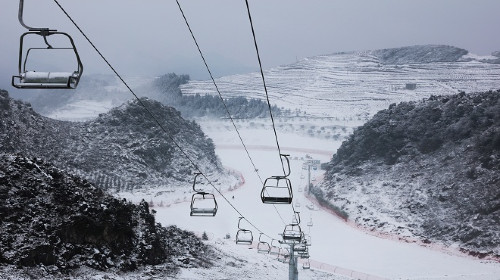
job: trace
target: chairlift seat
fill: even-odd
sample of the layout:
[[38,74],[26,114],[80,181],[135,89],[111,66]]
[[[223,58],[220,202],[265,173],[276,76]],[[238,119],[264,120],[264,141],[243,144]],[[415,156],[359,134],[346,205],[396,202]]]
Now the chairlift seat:
[[217,211],[217,209],[213,208],[193,208],[190,215],[193,216],[215,216]]
[[267,196],[262,197],[262,203],[273,204],[291,204],[292,200],[292,198],[290,197],[265,197]]
[[301,235],[299,234],[291,233],[287,233],[289,234],[284,234],[283,237],[284,242],[288,243],[291,242],[296,243],[300,243],[302,239]]
[[[18,76],[13,76],[13,85],[17,88],[75,88],[77,82],[79,78],[79,74],[76,70],[72,73],[68,72],[44,72],[29,71],[22,73]],[[20,79],[16,83],[15,78],[16,78]]]

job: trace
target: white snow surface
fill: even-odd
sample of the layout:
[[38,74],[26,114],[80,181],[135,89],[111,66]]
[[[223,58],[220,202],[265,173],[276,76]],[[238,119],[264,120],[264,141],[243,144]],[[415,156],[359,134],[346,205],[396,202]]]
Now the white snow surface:
[[[452,249],[398,240],[397,236],[382,235],[357,228],[351,223],[343,221],[325,209],[319,207],[305,196],[307,175],[302,165],[307,154],[324,162],[328,162],[346,135],[378,111],[387,108],[391,103],[421,99],[433,95],[455,94],[459,91],[472,92],[498,89],[500,82],[500,65],[484,63],[477,60],[449,63],[435,63],[404,65],[382,65],[368,52],[319,56],[301,60],[294,64],[275,68],[265,71],[271,103],[289,109],[300,109],[314,118],[277,119],[279,145],[282,153],[291,154],[291,178],[294,189],[294,204],[302,219],[303,230],[311,235],[311,270],[299,270],[299,279],[359,279],[370,280],[383,279],[500,280],[500,263],[487,260],[480,260],[460,254]],[[215,121],[201,120],[200,124],[205,133],[212,138],[216,146],[216,152],[224,166],[241,173],[245,183],[232,191],[223,191],[225,198],[217,194],[219,209],[215,217],[189,217],[189,193],[171,194],[175,203],[160,207],[154,195],[143,197],[139,194],[122,195],[134,201],[144,198],[154,202],[157,221],[165,225],[175,225],[201,235],[206,232],[210,243],[227,255],[211,269],[183,269],[174,279],[287,279],[289,267],[266,255],[258,254],[255,249],[260,231],[275,239],[279,239],[286,223],[292,222],[293,213],[291,205],[265,205],[260,201],[261,181],[270,176],[282,174],[275,138],[269,120],[256,120],[236,123],[261,178],[255,172],[231,124],[224,120]],[[264,99],[261,77],[256,73],[218,78],[216,82],[224,97],[237,96]],[[87,119],[109,109],[115,102],[104,102],[81,101],[72,108],[52,113],[52,117],[69,120]],[[166,276],[137,274],[119,274],[90,272],[83,279],[170,279]],[[241,214],[253,224],[242,220],[242,227],[253,230],[254,248],[234,244],[238,220]],[[183,94],[215,94],[212,81],[192,81],[182,87]],[[316,183],[322,179],[323,171],[315,170],[312,175]],[[405,89],[405,83],[416,83],[416,90]],[[135,79],[137,84],[151,83],[150,79]],[[313,227],[305,226],[312,219]],[[108,89],[122,92],[121,88]],[[236,212],[231,206],[235,206],[240,213]],[[227,233],[231,239],[224,239]]]
[[[333,117],[344,119],[364,119],[387,107],[392,103],[422,99],[434,95],[456,94],[460,91],[468,92],[478,92],[498,89],[500,82],[500,64],[491,64],[479,61],[480,57],[471,54],[463,58],[472,61],[444,62],[398,65],[384,65],[369,51],[363,52],[351,52],[305,58],[293,64],[277,67],[264,71],[270,101],[280,107],[303,110],[314,116]],[[234,96],[242,96],[263,99],[265,98],[262,80],[259,72],[221,77],[216,80],[218,88],[225,97]],[[181,87],[183,94],[217,94],[211,81],[191,81]],[[405,89],[408,83],[416,83],[416,90]]]
[[[340,145],[340,141],[336,142],[288,134],[278,134],[283,153],[291,153],[291,158],[298,158],[291,161],[292,171],[291,178],[294,189],[294,203],[299,202],[300,206],[295,209],[301,213],[303,231],[311,234],[312,244],[310,250],[312,271],[319,270],[335,273],[323,279],[336,279],[334,275],[341,275],[358,279],[473,279],[496,280],[500,279],[500,264],[494,261],[480,260],[437,246],[425,246],[416,242],[402,242],[395,236],[382,236],[364,231],[317,206],[312,210],[305,206],[314,203],[307,198],[304,191],[297,190],[306,186],[307,174],[302,168],[303,159],[307,154],[324,162],[330,159],[329,153]],[[260,230],[274,239],[279,239],[285,225],[277,213],[279,212],[285,223],[290,223],[293,217],[292,207],[288,205],[277,205],[275,210],[273,206],[263,204],[260,200],[261,183],[239,141],[236,134],[217,129],[213,122],[201,122],[202,127],[212,127],[205,131],[215,142],[216,150],[223,164],[239,170],[245,179],[245,184],[236,190],[225,194],[226,199],[240,211],[258,230],[246,222],[242,221],[242,227],[253,231],[255,247],[257,243]],[[182,228],[194,231],[200,235],[205,231],[211,240],[222,240],[228,233],[231,237],[231,241],[225,240],[226,245],[218,245],[246,260],[258,263],[263,257],[253,249],[249,250],[247,246],[228,245],[234,241],[237,230],[238,214],[221,196],[217,196],[219,211],[215,217],[189,217],[189,203],[181,203],[165,208],[155,208],[157,220],[165,225],[174,224]],[[262,178],[282,173],[272,131],[262,130],[240,129],[242,138],[252,144],[248,150]],[[224,279],[215,276],[220,272],[198,270],[183,271],[183,275],[189,275],[193,273],[197,275],[187,279]],[[273,279],[281,275],[286,278],[288,267],[274,260],[264,262],[284,270],[283,274],[272,273],[257,279]],[[299,279],[308,279],[310,271],[299,271]],[[312,173],[316,180],[321,180],[323,171],[317,170]],[[260,264],[257,270],[269,270]],[[312,219],[313,227],[305,226]],[[304,152],[304,146],[313,148]],[[230,276],[226,279],[239,279]],[[265,241],[271,242],[266,236]]]

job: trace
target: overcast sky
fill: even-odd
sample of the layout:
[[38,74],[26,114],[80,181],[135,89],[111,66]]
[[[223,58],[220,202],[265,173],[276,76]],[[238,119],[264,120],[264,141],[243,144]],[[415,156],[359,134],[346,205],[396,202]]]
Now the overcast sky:
[[[500,49],[500,37],[498,31],[500,24],[500,1],[494,0],[249,0],[258,43],[264,68],[292,63],[301,58],[343,51],[378,49],[423,44],[445,44],[464,48],[475,54],[486,55]],[[190,74],[193,79],[207,79],[206,71],[177,6],[175,0],[58,0],[116,69],[125,76],[138,75],[159,75],[171,72]],[[244,0],[179,0],[189,22],[215,76],[256,71],[258,66]],[[52,0],[25,0],[25,23],[34,27],[48,27],[69,33],[75,41],[85,67],[84,74],[97,73],[107,74],[111,72],[77,30]],[[19,2],[15,0],[0,0],[0,87],[6,88],[13,74],[17,71],[19,37],[25,30],[17,20]]]

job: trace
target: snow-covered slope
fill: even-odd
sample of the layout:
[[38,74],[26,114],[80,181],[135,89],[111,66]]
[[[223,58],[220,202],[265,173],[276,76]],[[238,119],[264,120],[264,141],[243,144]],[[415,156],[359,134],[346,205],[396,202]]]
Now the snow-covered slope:
[[[390,104],[404,101],[417,100],[434,95],[456,94],[460,91],[475,92],[497,89],[500,84],[500,65],[481,62],[481,58],[470,55],[465,55],[466,51],[451,47],[430,45],[375,51],[353,52],[338,53],[305,58],[292,64],[269,69],[264,72],[271,101],[280,107],[303,110],[314,116],[325,116],[343,119],[360,119],[365,120]],[[224,96],[245,96],[255,98],[265,98],[260,73],[252,73],[222,77],[215,81]],[[211,81],[191,81],[181,87],[184,94],[215,94],[215,90]],[[430,54],[425,59],[418,60],[414,53]],[[398,57],[393,61],[385,58],[390,51]],[[406,88],[406,84],[416,84],[416,88],[412,90]]]
[[[494,89],[498,87],[500,69],[498,65],[488,64],[469,54],[456,61],[393,65],[383,63],[372,51],[319,56],[302,60],[292,65],[278,67],[265,72],[272,104],[305,111],[312,117],[282,118],[276,120],[279,139],[284,152],[292,155],[292,179],[294,187],[294,204],[301,213],[305,224],[311,217],[315,225],[309,229],[314,243],[310,248],[312,271],[300,271],[299,279],[432,279],[455,280],[473,279],[498,280],[500,265],[496,262],[480,260],[437,246],[404,242],[393,236],[378,237],[373,233],[367,233],[331,214],[327,209],[319,207],[304,194],[307,175],[301,167],[307,154],[324,162],[329,161],[344,137],[378,111],[395,102],[421,99],[431,95],[456,93],[460,90],[475,91]],[[257,254],[255,250],[233,244],[239,216],[222,197],[218,196],[219,210],[215,218],[189,217],[189,203],[191,192],[177,194],[176,204],[162,203],[162,197],[147,196],[143,193],[130,193],[123,194],[138,201],[144,197],[149,202],[153,202],[157,220],[164,225],[177,225],[200,234],[207,232],[211,243],[224,252],[230,252],[230,256],[217,260],[213,269],[183,269],[178,279],[240,279],[245,276],[254,279],[279,279],[288,277],[288,267],[270,256]],[[227,120],[211,121],[205,120],[199,123],[206,134],[214,141],[216,152],[224,165],[242,174],[245,183],[222,193],[248,218],[267,233],[279,239],[285,225],[270,205],[262,205],[259,196],[262,186],[247,158],[232,125]],[[261,173],[264,178],[281,172],[269,119],[236,120],[236,124]],[[264,98],[260,76],[255,73],[220,78],[216,80],[224,96],[245,96],[251,98]],[[96,279],[131,279],[145,277],[152,279],[166,279],[153,268],[137,274],[119,275],[111,273],[89,272],[74,272],[84,280],[89,275]],[[184,94],[215,93],[210,81],[193,81],[182,87]],[[78,113],[91,117],[103,111],[104,100],[100,99],[99,107],[88,107]],[[278,210],[286,221],[291,221],[291,206],[279,206]],[[62,119],[79,119],[74,110],[66,110]],[[313,182],[321,182],[324,172],[316,169],[313,173]],[[106,89],[124,93],[124,88],[116,85],[106,85]],[[137,85],[150,83],[151,79],[138,79],[132,82]],[[416,90],[406,89],[406,83],[416,83]],[[231,239],[223,239],[229,232]],[[256,239],[259,232],[253,228]],[[325,274],[319,271],[327,271],[333,274]]]
[[348,214],[350,219],[373,230],[395,232],[404,235],[416,235],[428,242],[441,242],[482,257],[500,257],[500,188],[500,91],[475,94],[460,94],[452,96],[434,97],[422,102],[400,103],[380,112],[364,125],[358,128],[338,150],[329,164],[324,183],[315,190],[316,195],[331,202],[332,206]]
[[100,187],[111,192],[124,192],[126,197],[129,192],[140,192],[144,195],[165,197],[165,203],[172,203],[190,189],[192,179],[193,167],[187,156],[195,160],[209,175],[219,179],[217,184],[234,185],[238,184],[238,177],[223,169],[215,154],[213,142],[204,134],[196,123],[182,119],[179,112],[156,101],[145,99],[140,99],[156,117],[166,132],[166,134],[137,101],[132,101],[125,104],[86,122],[70,122],[54,120],[40,115],[32,110],[31,105],[9,98],[7,91],[0,91],[0,111],[2,118],[0,125],[0,151],[40,157],[55,164],[59,167],[86,178]]

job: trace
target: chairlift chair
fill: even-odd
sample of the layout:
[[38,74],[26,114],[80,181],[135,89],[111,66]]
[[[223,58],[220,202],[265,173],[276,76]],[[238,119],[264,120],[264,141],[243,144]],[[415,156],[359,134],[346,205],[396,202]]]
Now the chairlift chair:
[[289,249],[280,247],[280,249],[279,253],[277,257],[277,260],[281,262],[286,263],[290,260],[290,253]]
[[197,193],[193,193],[190,207],[191,211],[190,212],[190,216],[215,216],[218,210],[218,206],[214,195],[195,188],[196,182],[196,178],[202,173],[196,173],[194,179],[192,188]]
[[263,233],[260,233],[259,240],[259,242],[257,246],[257,251],[258,253],[269,254],[271,250],[271,247],[269,243],[261,240]]
[[274,241],[278,241],[276,239],[272,239],[270,246],[271,244],[271,246],[269,254],[272,255],[279,255],[280,251],[280,247],[274,244]]
[[298,254],[299,254],[306,252],[308,250],[307,247],[306,243],[302,242],[297,244],[294,247],[294,251]]
[[302,268],[305,269],[310,269],[311,265],[310,267],[310,262],[308,258],[307,260],[303,262]]
[[310,257],[309,250],[306,246],[306,250],[304,252],[300,252],[299,255],[300,258],[303,259],[309,259]]
[[261,199],[263,203],[268,204],[291,204],[293,197],[292,187],[290,179],[282,176],[272,176],[274,177],[267,178],[264,183],[264,186],[261,192]]
[[243,218],[244,217],[239,217],[238,226],[238,230],[236,236],[236,244],[249,245],[251,245],[253,242],[253,235],[251,231],[250,230],[241,228],[240,223]]
[[303,238],[303,233],[300,226],[300,217],[299,212],[295,212],[294,221],[290,224],[286,225],[282,235],[283,241],[284,242],[288,244],[296,244],[301,242]]
[[284,154],[280,154],[281,160],[286,159],[287,163],[288,170],[284,175],[272,176],[268,178],[264,181],[264,185],[261,192],[261,199],[263,203],[268,204],[291,204],[293,197],[292,185],[290,179],[287,177],[291,174],[289,159],[289,155]]
[[[20,40],[18,70],[19,74],[12,76],[11,83],[13,87],[21,89],[75,89],[79,82],[83,72],[83,66],[79,55],[73,40],[67,33],[61,32],[47,28],[35,28],[25,25],[23,21],[23,4],[24,0],[20,0],[19,11],[19,21],[21,25],[30,30],[21,35]],[[61,50],[71,50],[75,57],[76,63],[76,67],[70,71],[64,72],[52,72],[36,71],[36,69],[27,69],[27,64],[30,53],[34,50],[40,50],[45,52],[46,54],[61,53]],[[37,37],[38,35],[42,38],[47,48],[34,47],[28,48],[24,53],[24,45],[25,37]],[[69,42],[71,46],[63,47],[53,47],[48,41],[48,36],[66,38]]]

